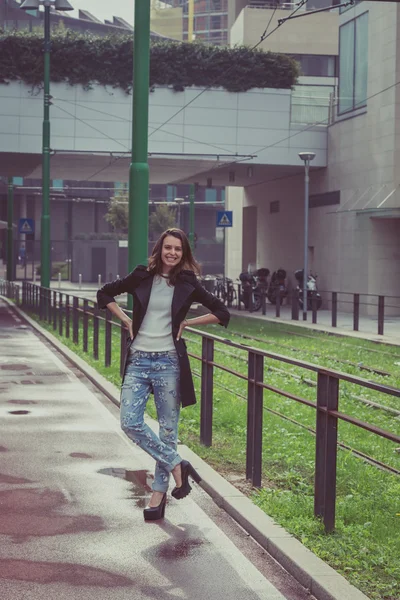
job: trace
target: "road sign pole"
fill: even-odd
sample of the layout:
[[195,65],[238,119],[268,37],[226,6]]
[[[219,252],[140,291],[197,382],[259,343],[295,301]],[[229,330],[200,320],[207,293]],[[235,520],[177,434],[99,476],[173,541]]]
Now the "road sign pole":
[[[128,241],[128,265],[130,271],[138,264],[147,264],[148,252],[148,229],[149,211],[148,207],[149,191],[148,140],[149,71],[150,61],[150,1],[135,1],[134,59],[133,96],[132,139],[132,154],[129,178],[129,218]],[[132,310],[132,297],[128,295],[128,308]]]
[[13,281],[13,215],[14,193],[13,179],[11,176],[8,180],[8,191],[7,214],[8,219],[7,222],[7,271],[6,275],[7,281]]

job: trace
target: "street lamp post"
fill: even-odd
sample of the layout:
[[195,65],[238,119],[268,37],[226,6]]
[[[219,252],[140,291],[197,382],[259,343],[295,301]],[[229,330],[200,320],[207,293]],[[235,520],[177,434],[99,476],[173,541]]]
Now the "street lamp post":
[[[133,95],[132,134],[132,151],[129,175],[129,217],[128,240],[128,266],[131,271],[137,264],[146,264],[148,257],[149,183],[148,146],[149,81],[150,55],[150,1],[135,1],[134,54]],[[128,295],[128,307],[131,311],[133,304],[133,297]]]
[[190,184],[190,200],[189,219],[190,223],[189,234],[189,242],[193,253],[195,249],[195,194],[196,188],[195,184]]
[[13,256],[14,252],[13,243],[13,215],[14,193],[13,178],[9,176],[8,181],[8,191],[7,214],[7,276],[6,274],[7,281],[13,281],[13,266],[14,261]]
[[308,233],[309,211],[309,169],[310,163],[315,157],[315,152],[300,152],[299,156],[304,163],[305,169],[305,183],[304,206],[305,211],[304,218],[304,255],[303,278],[303,288],[302,292],[303,296],[303,321],[307,321],[307,294],[308,272]]
[[50,31],[50,8],[52,7],[58,10],[67,11],[74,10],[68,0],[25,0],[21,6],[21,10],[38,10],[41,4],[44,6],[44,113],[42,139],[42,205],[41,228],[41,287],[50,288],[50,253],[51,249],[50,230],[50,122],[50,107],[51,103],[50,88],[50,54],[51,50]]

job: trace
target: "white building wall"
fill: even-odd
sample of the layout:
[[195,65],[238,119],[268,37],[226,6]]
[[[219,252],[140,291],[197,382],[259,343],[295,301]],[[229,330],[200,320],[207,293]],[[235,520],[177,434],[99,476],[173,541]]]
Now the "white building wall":
[[236,279],[242,270],[242,235],[243,217],[244,189],[239,187],[227,187],[225,191],[226,197],[225,206],[226,210],[233,211],[233,227],[225,229],[225,273],[228,278]]
[[[326,127],[312,128],[291,138],[292,133],[298,130],[298,126],[291,126],[291,90],[259,89],[241,93],[230,93],[220,89],[190,88],[181,93],[165,87],[158,87],[149,96],[149,153],[193,155],[200,161],[202,156],[206,157],[220,155],[257,155],[248,163],[288,165],[298,165],[297,150],[304,146],[318,150],[318,165],[326,166]],[[52,84],[51,91],[53,98],[51,110],[51,148],[56,151],[97,152],[131,152],[131,128],[132,98],[120,89],[107,89],[102,86],[96,86],[87,91],[80,86],[71,87],[64,84]],[[33,95],[30,87],[19,82],[13,82],[8,85],[0,85],[0,152],[41,153],[43,97],[41,93]],[[176,161],[182,161],[182,156],[177,156]]]

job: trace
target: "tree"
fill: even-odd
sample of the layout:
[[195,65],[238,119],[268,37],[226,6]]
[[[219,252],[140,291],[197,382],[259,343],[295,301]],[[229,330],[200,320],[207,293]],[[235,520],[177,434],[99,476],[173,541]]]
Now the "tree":
[[105,215],[105,220],[110,223],[114,231],[117,232],[127,233],[128,229],[129,218],[128,197],[128,193],[125,185],[124,188],[117,191],[116,195],[110,199],[107,215]]
[[166,230],[177,226],[176,217],[176,210],[170,207],[166,204],[160,204],[156,206],[155,211],[151,213],[149,220],[149,229],[150,237],[157,237]]

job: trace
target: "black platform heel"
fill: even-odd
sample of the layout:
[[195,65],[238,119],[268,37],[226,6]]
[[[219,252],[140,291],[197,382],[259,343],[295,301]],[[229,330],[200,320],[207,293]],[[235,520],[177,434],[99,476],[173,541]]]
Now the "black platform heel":
[[158,520],[164,518],[165,510],[167,495],[165,492],[160,504],[156,507],[148,507],[143,510],[143,513],[145,521],[151,521]]
[[182,483],[181,487],[176,487],[172,490],[171,495],[176,499],[181,499],[187,496],[190,492],[192,488],[189,483],[189,476],[197,483],[201,483],[201,478],[200,476],[189,462],[183,459],[181,463]]

